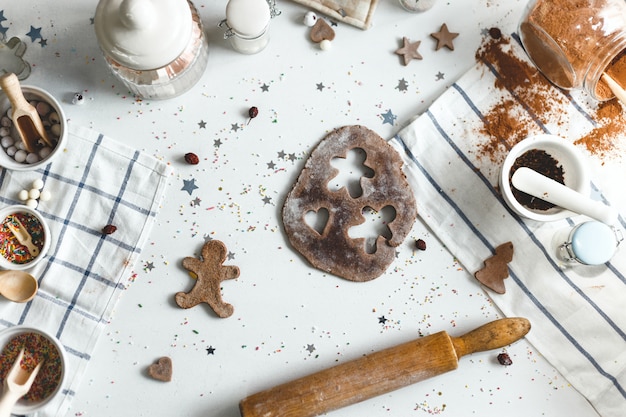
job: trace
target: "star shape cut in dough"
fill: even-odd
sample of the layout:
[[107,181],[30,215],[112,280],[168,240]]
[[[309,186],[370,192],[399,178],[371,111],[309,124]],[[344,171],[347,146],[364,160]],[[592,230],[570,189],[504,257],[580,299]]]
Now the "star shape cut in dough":
[[441,27],[439,32],[431,33],[431,36],[437,40],[437,44],[436,49],[437,50],[441,49],[442,47],[446,47],[451,50],[454,50],[453,40],[460,34],[458,33],[450,32],[445,22]]
[[403,46],[395,51],[396,54],[403,56],[404,63],[405,67],[412,59],[416,59],[421,60],[422,58],[418,51],[418,48],[421,42],[422,41],[411,42],[407,37],[403,37]]

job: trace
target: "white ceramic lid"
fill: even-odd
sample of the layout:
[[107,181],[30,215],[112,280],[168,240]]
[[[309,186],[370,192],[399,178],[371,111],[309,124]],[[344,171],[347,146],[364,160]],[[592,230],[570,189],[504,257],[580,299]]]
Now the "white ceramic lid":
[[228,26],[238,34],[248,37],[255,37],[260,35],[266,27],[271,19],[270,8],[266,0],[230,0],[227,5],[226,10],[226,18]]
[[150,70],[166,66],[178,57],[184,50],[188,43],[192,33],[192,17],[190,8],[186,0],[100,0],[97,7],[94,24],[97,38],[103,52],[118,63],[129,68],[139,70]]

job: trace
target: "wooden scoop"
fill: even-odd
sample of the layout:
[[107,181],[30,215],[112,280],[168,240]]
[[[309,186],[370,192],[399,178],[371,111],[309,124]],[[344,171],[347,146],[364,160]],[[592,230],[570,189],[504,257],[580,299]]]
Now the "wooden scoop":
[[40,117],[36,110],[25,98],[22,92],[17,76],[12,73],[6,73],[0,77],[0,86],[7,96],[12,106],[12,119],[23,143],[28,152],[33,152],[37,150],[37,145],[40,139],[48,146],[53,146],[46,132]]
[[10,417],[14,406],[21,397],[28,393],[41,367],[42,362],[38,363],[31,373],[21,366],[21,362],[24,355],[23,347],[17,358],[6,376],[3,385],[3,391],[0,400],[0,417]]
[[458,358],[471,353],[500,348],[508,345],[525,336],[530,329],[529,320],[522,318],[505,318],[488,323],[460,337],[451,337],[443,331],[397,346],[389,348],[255,394],[244,399],[239,404],[241,417],[312,417],[371,398],[458,368]]

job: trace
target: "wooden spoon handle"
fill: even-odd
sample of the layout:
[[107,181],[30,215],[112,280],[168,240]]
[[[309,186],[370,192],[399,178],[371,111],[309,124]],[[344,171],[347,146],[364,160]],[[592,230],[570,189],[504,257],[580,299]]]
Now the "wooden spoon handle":
[[473,352],[501,347],[511,343],[524,336],[530,328],[527,319],[499,319],[458,338],[452,338],[445,332],[440,332],[406,343],[367,355],[354,360],[249,396],[240,402],[240,412],[242,417],[313,417],[341,407],[356,403],[458,368],[458,357]]
[[9,100],[14,111],[17,109],[25,109],[31,106],[26,99],[23,94],[20,85],[19,81],[16,75],[12,73],[7,73],[0,76],[0,86],[7,96]]

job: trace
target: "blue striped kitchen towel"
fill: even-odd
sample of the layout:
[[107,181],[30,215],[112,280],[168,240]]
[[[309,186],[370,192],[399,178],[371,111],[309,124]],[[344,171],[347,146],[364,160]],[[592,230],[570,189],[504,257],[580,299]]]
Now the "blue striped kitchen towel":
[[[89,129],[70,125],[69,137],[64,152],[44,168],[26,172],[0,170],[0,205],[5,206],[22,203],[17,198],[20,189],[30,189],[34,179],[42,179],[46,190],[51,191],[52,197],[49,201],[41,201],[37,209],[49,225],[52,238],[50,248],[44,260],[28,271],[39,279],[40,288],[34,300],[23,305],[0,300],[0,329],[20,324],[41,328],[57,336],[66,350],[68,359],[67,376],[61,395],[38,415],[63,416],[80,383],[95,345],[112,313],[121,292],[132,278],[133,269],[155,221],[170,173],[170,167],[165,163]],[[117,229],[114,234],[106,235],[101,232],[106,224],[116,225]]]
[[389,141],[403,156],[407,175],[415,193],[420,216],[470,273],[477,272],[499,244],[512,241],[515,251],[505,283],[506,293],[501,295],[485,289],[505,316],[527,317],[533,323],[528,339],[604,417],[624,417],[626,410],[626,255],[622,246],[610,262],[600,266],[566,266],[556,259],[553,238],[557,232],[585,220],[582,215],[546,224],[523,220],[507,209],[498,189],[499,167],[511,146],[525,136],[542,133],[555,134],[573,142],[586,154],[592,169],[593,196],[611,204],[620,211],[619,228],[624,234],[626,206],[624,175],[626,171],[626,120],[618,102],[594,103],[583,93],[569,93],[553,87],[530,63],[517,38],[513,36],[486,40],[476,54],[477,64],[456,82],[421,115]]

